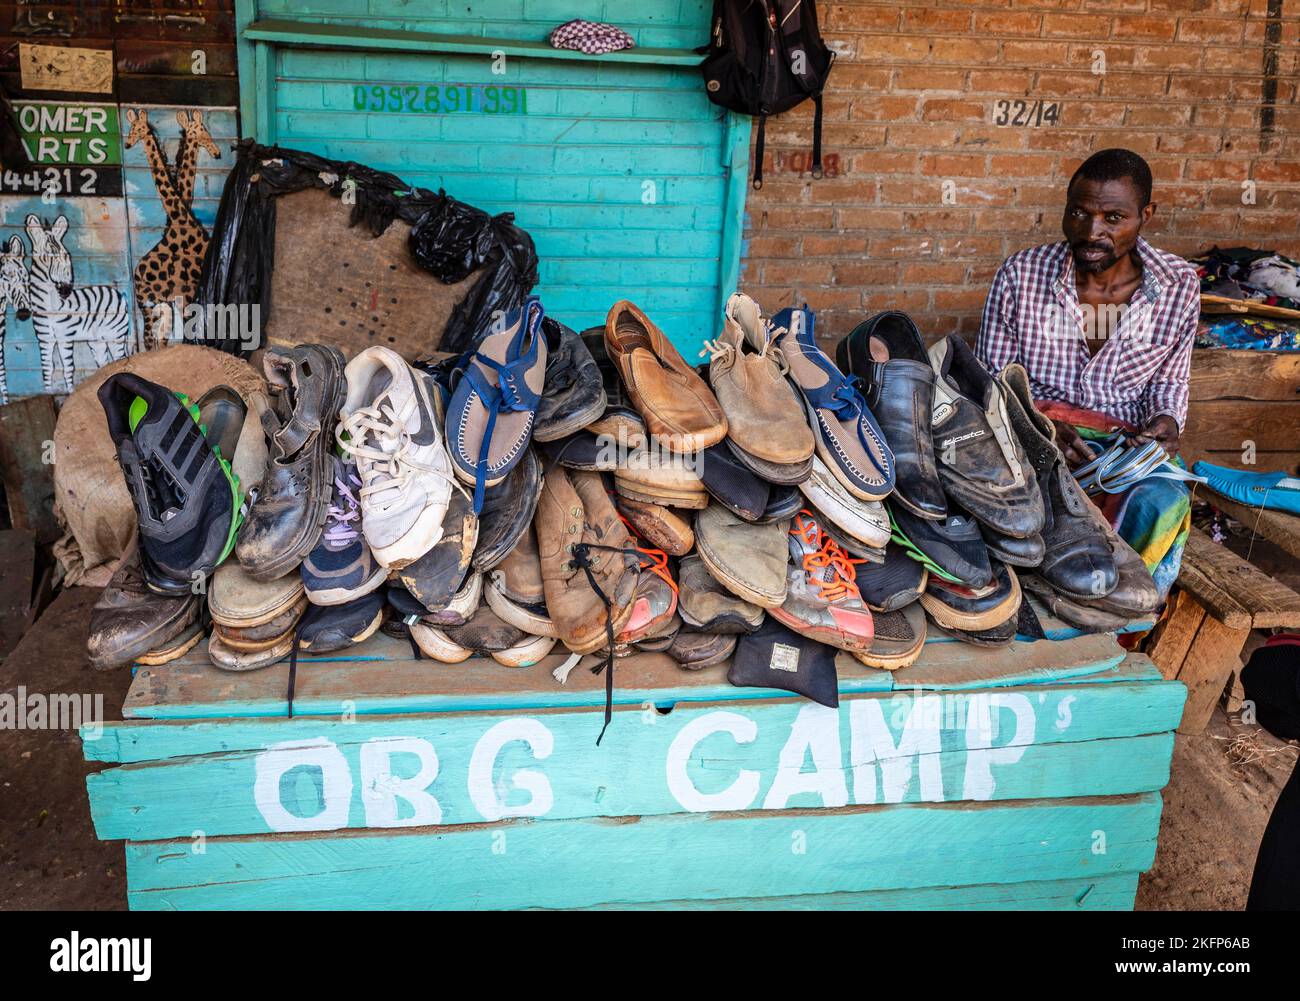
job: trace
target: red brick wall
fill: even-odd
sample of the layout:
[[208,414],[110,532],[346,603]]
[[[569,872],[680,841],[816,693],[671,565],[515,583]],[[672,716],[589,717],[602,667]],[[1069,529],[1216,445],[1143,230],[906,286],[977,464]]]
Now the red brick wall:
[[[989,281],[1003,257],[1021,248],[1059,239],[1065,185],[1076,166],[1092,151],[1119,145],[1141,153],[1153,167],[1157,213],[1143,234],[1158,246],[1186,255],[1211,245],[1257,245],[1300,257],[1300,0],[1274,0],[1276,45],[1268,39],[1270,0],[988,0],[823,2],[817,4],[824,38],[838,53],[825,101],[824,155],[839,172],[814,182],[806,172],[813,120],[810,102],[768,123],[764,188],[749,193],[742,287],[771,311],[805,299],[819,314],[819,333],[837,338],[870,313],[892,307],[909,311],[929,337],[953,331],[974,334]],[[999,101],[1059,102],[1058,123],[1028,128],[994,124]],[[1272,132],[1264,131],[1265,66],[1270,49],[1276,58]]]

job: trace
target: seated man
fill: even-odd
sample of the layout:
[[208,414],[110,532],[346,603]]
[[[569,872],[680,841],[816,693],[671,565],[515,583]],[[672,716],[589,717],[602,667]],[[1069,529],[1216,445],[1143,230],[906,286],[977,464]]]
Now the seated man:
[[[1106,149],[1091,156],[1077,169],[1067,188],[1063,225],[1065,240],[1015,253],[998,268],[986,303],[975,352],[993,373],[1016,361],[1025,367],[1040,409],[1057,424],[1058,442],[1072,468],[1093,457],[1082,439],[1100,437],[1117,426],[1136,433],[1139,440],[1157,440],[1174,457],[1187,408],[1191,354],[1199,313],[1199,283],[1195,270],[1183,259],[1150,246],[1139,234],[1154,213],[1151,169],[1139,155],[1124,149]],[[1163,597],[1175,579],[1190,526],[1190,499],[1184,483],[1165,479],[1147,479],[1124,494],[1104,497],[1103,510],[1117,531],[1143,557]]]

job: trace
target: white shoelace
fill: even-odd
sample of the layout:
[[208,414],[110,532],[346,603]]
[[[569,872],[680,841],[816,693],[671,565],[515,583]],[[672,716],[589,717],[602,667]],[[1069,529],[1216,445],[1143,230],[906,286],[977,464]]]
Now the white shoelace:
[[[450,473],[417,461],[411,455],[410,435],[389,402],[385,400],[384,404],[357,409],[336,427],[336,438],[341,448],[358,460],[357,467],[362,483],[358,496],[364,500],[386,491],[395,490],[400,493],[414,472],[425,472],[446,480],[454,487],[460,488]],[[378,448],[365,444],[371,440],[377,441]]]
[[[762,349],[757,352],[759,358],[770,358],[777,364],[782,376],[789,374],[789,365],[781,348],[776,346],[775,342],[779,333],[785,332],[785,328],[775,328],[767,321],[763,321],[768,332]],[[706,339],[698,356],[702,358],[707,354],[710,363],[719,358],[727,357],[738,352],[737,347],[729,342],[724,342],[720,337],[712,340]]]

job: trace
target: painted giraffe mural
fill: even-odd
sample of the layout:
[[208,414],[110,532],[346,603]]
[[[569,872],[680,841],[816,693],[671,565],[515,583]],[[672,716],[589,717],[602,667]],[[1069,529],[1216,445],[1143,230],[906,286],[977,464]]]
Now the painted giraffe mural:
[[156,189],[166,212],[167,225],[161,241],[139,259],[134,272],[134,289],[144,326],[143,347],[149,349],[165,343],[171,331],[173,304],[187,305],[193,301],[198,289],[203,261],[210,236],[194,215],[191,209],[199,148],[205,149],[213,158],[220,159],[220,151],[203,123],[201,111],[177,112],[176,117],[182,131],[174,169],[168,165],[156,132],[148,120],[148,112],[143,109],[127,109],[124,114],[132,127],[125,141],[127,149],[142,141]]

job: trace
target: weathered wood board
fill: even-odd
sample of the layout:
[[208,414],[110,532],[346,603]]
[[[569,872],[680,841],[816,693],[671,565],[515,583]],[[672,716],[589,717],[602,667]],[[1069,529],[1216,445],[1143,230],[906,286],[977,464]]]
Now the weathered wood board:
[[1131,906],[1136,874],[1150,865],[1184,687],[1164,680],[1146,656],[1125,654],[1110,634],[985,649],[933,641],[916,667],[896,674],[841,667],[841,705],[836,711],[775,690],[733,688],[721,667],[685,673],[661,655],[639,655],[618,663],[615,718],[599,747],[604,682],[579,666],[562,687],[549,674],[559,657],[515,671],[478,661],[453,666],[410,660],[407,645],[378,636],[345,659],[300,662],[294,718],[286,718],[281,670],[225,675],[193,655],[176,664],[139,670],[127,701],[128,720],[82,733],[87,759],[119,764],[87,778],[98,836],[127,839],[129,901],[132,908],[523,907],[841,908],[944,907],[1122,908]]
[[399,832],[195,839],[127,844],[128,899],[135,909],[489,908],[580,907],[687,899],[705,903],[713,899],[759,898],[1102,877],[1141,872],[1153,862],[1161,803],[1156,793],[1142,795],[1002,804],[953,804],[585,819],[422,828]]

